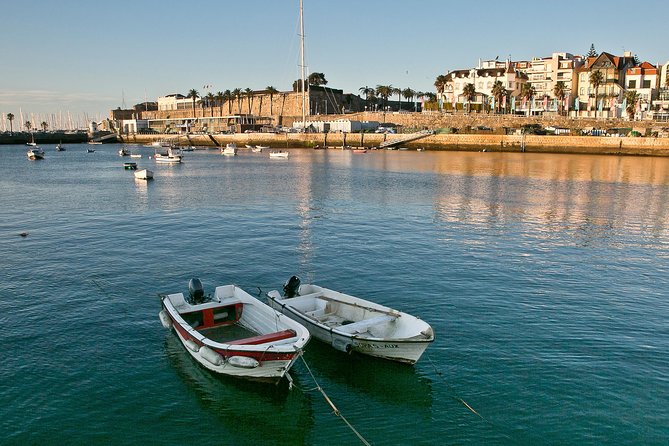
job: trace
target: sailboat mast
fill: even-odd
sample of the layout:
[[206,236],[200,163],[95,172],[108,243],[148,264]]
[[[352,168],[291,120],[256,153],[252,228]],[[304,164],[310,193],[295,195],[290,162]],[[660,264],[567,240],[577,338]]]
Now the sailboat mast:
[[300,0],[300,27],[301,49],[301,74],[302,96],[302,115],[303,131],[306,131],[306,88],[304,52],[304,32],[303,9],[303,0]]

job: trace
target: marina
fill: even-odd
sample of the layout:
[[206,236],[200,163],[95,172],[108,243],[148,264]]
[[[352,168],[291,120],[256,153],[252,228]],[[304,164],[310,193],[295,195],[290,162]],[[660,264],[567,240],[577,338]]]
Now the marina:
[[[195,150],[179,165],[160,164],[143,156],[137,166],[155,171],[154,181],[138,181],[120,167],[119,144],[100,144],[92,156],[85,145],[68,144],[68,150],[38,163],[27,161],[25,144],[0,149],[0,188],[10,192],[0,197],[0,247],[6,260],[1,263],[0,308],[7,331],[3,366],[0,402],[6,410],[2,428],[7,444],[130,443],[182,444],[192,441],[195,424],[209,426],[198,433],[198,443],[282,444],[361,444],[314,388],[314,378],[343,415],[370,444],[432,444],[435,438],[446,444],[662,444],[669,434],[663,419],[669,418],[664,389],[669,367],[666,300],[669,232],[666,198],[669,194],[669,160],[664,158],[515,153],[370,151],[362,157],[345,150],[286,149],[291,158],[279,163],[247,150],[227,159],[217,150]],[[295,274],[308,282],[417,315],[430,324],[437,335],[415,366],[343,352],[312,340],[292,368],[293,390],[214,375],[194,360],[174,334],[160,326],[158,293],[182,292],[189,277],[205,277],[207,286],[232,283],[259,298]],[[152,154],[152,148],[129,147],[135,153]]]

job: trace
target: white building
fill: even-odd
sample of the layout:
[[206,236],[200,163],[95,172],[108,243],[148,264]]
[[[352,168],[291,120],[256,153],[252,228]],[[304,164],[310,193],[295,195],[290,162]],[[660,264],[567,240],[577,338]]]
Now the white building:
[[[158,111],[169,110],[176,110],[192,108],[193,104],[192,98],[188,97],[182,95],[177,93],[164,96],[158,98]],[[196,97],[196,108],[201,100]]]

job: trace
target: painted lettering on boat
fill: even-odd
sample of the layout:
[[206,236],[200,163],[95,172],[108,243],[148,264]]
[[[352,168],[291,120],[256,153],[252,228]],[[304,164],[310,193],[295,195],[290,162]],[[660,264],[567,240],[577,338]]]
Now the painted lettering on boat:
[[355,347],[362,349],[372,350],[376,349],[398,349],[400,345],[396,344],[360,344]]

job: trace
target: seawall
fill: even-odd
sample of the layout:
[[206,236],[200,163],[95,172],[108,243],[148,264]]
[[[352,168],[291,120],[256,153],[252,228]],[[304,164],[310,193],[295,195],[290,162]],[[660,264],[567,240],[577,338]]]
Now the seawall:
[[[429,136],[412,142],[402,143],[401,146],[413,149],[464,151],[495,151],[514,152],[523,151],[523,144],[526,152],[599,154],[662,156],[669,156],[669,138],[637,137],[619,137],[527,135],[461,134],[439,134]],[[228,143],[234,143],[241,147],[245,145],[265,145],[275,148],[311,148],[317,145],[340,147],[344,145],[370,148],[378,145],[385,140],[399,139],[402,135],[392,135],[361,133],[316,133],[310,134],[288,133],[283,134],[265,133],[249,133],[250,134],[218,135],[122,135],[121,142],[133,144],[149,144],[154,141],[167,139],[179,145],[210,146],[223,146]]]

